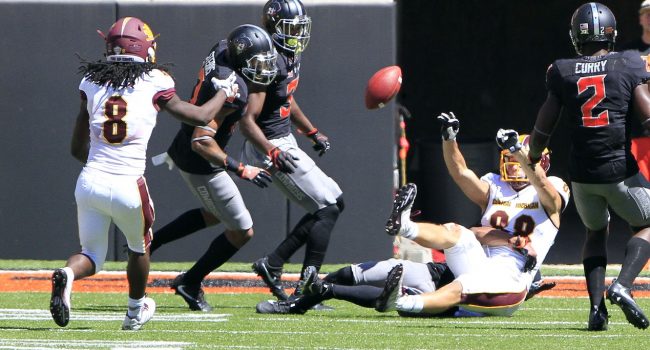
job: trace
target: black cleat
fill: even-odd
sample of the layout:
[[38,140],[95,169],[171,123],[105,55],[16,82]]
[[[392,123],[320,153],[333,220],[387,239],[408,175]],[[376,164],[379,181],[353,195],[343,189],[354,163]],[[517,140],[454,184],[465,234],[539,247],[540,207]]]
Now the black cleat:
[[385,226],[386,233],[391,236],[395,236],[399,234],[401,229],[402,219],[404,215],[409,219],[411,208],[417,194],[417,186],[412,183],[408,183],[400,188],[396,194],[395,197],[391,214]]
[[68,279],[66,272],[62,269],[56,269],[52,275],[52,290],[50,304],[50,309],[51,315],[56,324],[64,328],[69,322],[70,306],[70,297],[72,285],[72,281]]
[[259,259],[252,264],[252,269],[257,275],[261,277],[264,282],[269,288],[271,293],[279,300],[286,300],[290,298],[286,293],[281,283],[281,279],[282,269],[278,268],[271,267],[268,262],[268,257],[264,257]]
[[203,290],[200,286],[192,286],[184,284],[183,283],[184,274],[179,274],[173,281],[170,287],[175,290],[175,294],[180,295],[185,301],[189,306],[190,310],[196,311],[209,312],[213,309],[205,299]]
[[606,293],[607,299],[609,299],[611,303],[619,306],[625,314],[627,321],[637,328],[644,329],[648,328],[649,324],[648,318],[644,314],[642,310],[634,300],[629,288],[622,286],[615,278],[608,288]]
[[379,312],[387,312],[395,309],[395,303],[401,292],[402,286],[403,268],[403,264],[396,264],[390,271],[387,276],[386,283],[383,290],[378,298],[376,299],[375,310]]
[[256,305],[256,312],[262,314],[303,314],[307,311],[295,307],[295,303],[291,301],[281,300],[269,300],[267,301],[262,301]]
[[589,331],[604,331],[608,329],[609,316],[604,301],[598,306],[591,306],[589,315],[588,328]]

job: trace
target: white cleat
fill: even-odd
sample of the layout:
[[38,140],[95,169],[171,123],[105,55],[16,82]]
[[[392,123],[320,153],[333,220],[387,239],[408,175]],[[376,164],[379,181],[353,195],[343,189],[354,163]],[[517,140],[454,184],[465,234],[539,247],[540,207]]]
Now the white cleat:
[[153,316],[155,312],[156,307],[156,303],[152,298],[146,297],[140,311],[138,316],[133,318],[129,317],[127,313],[122,325],[122,330],[140,330]]

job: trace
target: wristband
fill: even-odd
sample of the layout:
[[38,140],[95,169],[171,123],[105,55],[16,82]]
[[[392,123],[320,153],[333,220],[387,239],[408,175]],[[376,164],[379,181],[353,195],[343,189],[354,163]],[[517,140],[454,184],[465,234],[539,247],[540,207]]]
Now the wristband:
[[315,128],[311,130],[306,133],[305,134],[305,135],[310,137],[318,133],[318,129]]
[[224,160],[224,166],[225,166],[227,170],[231,171],[237,174],[240,174],[243,170],[244,167],[242,163],[237,161],[233,158],[229,156],[225,156],[227,157]]

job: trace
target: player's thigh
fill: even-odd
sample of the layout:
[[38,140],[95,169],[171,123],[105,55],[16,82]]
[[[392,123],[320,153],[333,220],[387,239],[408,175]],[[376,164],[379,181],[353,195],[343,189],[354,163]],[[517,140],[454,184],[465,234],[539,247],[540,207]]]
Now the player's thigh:
[[450,225],[453,225],[460,229],[460,234],[456,243],[451,247],[444,250],[447,264],[454,275],[458,276],[476,271],[481,271],[487,263],[488,259],[483,248],[476,238],[473,232],[463,226],[451,224],[446,224],[451,229]]
[[128,246],[130,250],[139,253],[144,253],[150,242],[152,237],[151,229],[155,217],[152,199],[149,194],[148,188],[144,177],[124,177],[121,183],[115,183],[113,187],[113,200],[112,204],[113,212],[113,220],[115,224],[125,236]]
[[180,171],[181,175],[193,193],[200,201],[205,209],[211,213],[221,221],[225,227],[231,230],[247,230],[253,226],[252,218],[236,185],[232,179],[225,171],[210,175],[192,174]]
[[108,233],[112,219],[108,211],[110,208],[110,188],[106,185],[110,182],[110,178],[105,174],[90,170],[83,170],[78,179],[75,190],[75,197],[77,205],[77,210],[78,232],[81,248],[81,252],[90,258],[95,265],[96,271],[101,271],[106,256],[108,245]]
[[633,227],[644,227],[650,225],[650,185],[643,174],[639,173],[629,178],[624,181],[613,186],[609,198],[609,203],[612,209],[630,225]]
[[321,170],[309,156],[305,152],[298,148],[287,148],[287,151],[298,158],[295,171],[290,174],[284,173],[277,171],[273,172],[274,184],[290,199],[311,213],[330,205],[336,204],[338,198],[342,195],[342,191],[336,182]]
[[385,285],[387,276],[391,269],[403,260],[390,258],[392,259],[377,261],[369,261],[351,265],[352,270],[355,282],[355,285],[370,285],[379,287],[383,287]]
[[593,231],[605,229],[608,226],[610,217],[608,209],[607,188],[607,184],[588,184],[572,182],[572,190],[577,212],[583,223],[587,228]]

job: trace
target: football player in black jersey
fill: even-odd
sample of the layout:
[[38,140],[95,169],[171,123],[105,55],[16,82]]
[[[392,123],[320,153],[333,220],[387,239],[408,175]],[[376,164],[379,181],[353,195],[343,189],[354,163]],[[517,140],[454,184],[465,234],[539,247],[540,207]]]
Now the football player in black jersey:
[[[646,83],[650,77],[638,53],[630,51],[613,52],[616,35],[616,21],[612,12],[600,3],[590,2],[579,7],[572,16],[570,36],[578,54],[577,58],[556,60],[547,71],[547,98],[538,113],[531,139],[530,160],[533,167],[537,162],[559,120],[561,109],[565,110],[571,124],[571,158],[569,168],[577,211],[588,232],[583,249],[583,264],[591,305],[588,324],[588,330],[606,330],[608,325],[608,317],[603,294],[613,303],[621,307],[628,321],[636,327],[644,329],[649,325],[647,317],[633,299],[630,291],[634,281],[650,257],[650,184],[640,172],[630,149],[630,132],[628,126],[631,118],[638,118],[643,126],[650,129],[650,94]],[[624,261],[617,279],[606,289],[605,280],[609,218],[608,205],[629,224],[635,234],[627,243]]]
[[273,183],[290,199],[308,212],[299,222],[285,240],[272,252],[254,263],[252,268],[265,282],[278,299],[288,299],[280,282],[283,264],[302,246],[307,245],[303,264],[303,270],[308,266],[315,266],[318,271],[323,262],[332,230],[343,208],[342,192],[337,183],[323,172],[306,153],[299,148],[291,130],[292,122],[301,134],[312,140],[314,149],[321,156],[331,148],[328,138],[315,127],[305,115],[297,103],[294,94],[298,85],[302,53],[308,45],[311,27],[311,19],[307,14],[303,5],[299,0],[270,0],[263,6],[263,22],[278,51],[278,76],[265,90],[249,94],[247,110],[240,122],[240,130],[247,140],[244,145],[244,158],[248,164],[270,169],[273,176]]
[[253,25],[242,25],[235,28],[226,39],[219,42],[213,47],[201,66],[198,79],[191,100],[192,104],[201,105],[211,98],[215,91],[213,85],[217,85],[227,77],[236,79],[239,89],[238,94],[226,102],[215,119],[205,127],[197,128],[183,123],[167,152],[168,156],[179,169],[181,175],[191,190],[204,206],[186,212],[156,232],[151,245],[152,253],[162,245],[203,228],[221,223],[225,226],[225,231],[215,239],[200,259],[186,272],[176,277],[171,286],[188,304],[192,310],[211,311],[211,306],[205,301],[201,283],[209,273],[230,259],[253,235],[253,222],[236,185],[226,171],[230,172],[261,187],[266,187],[271,180],[270,175],[266,170],[239,162],[223,151],[246,104],[249,91],[270,84],[277,72],[276,62],[277,56],[269,35],[261,28]]

